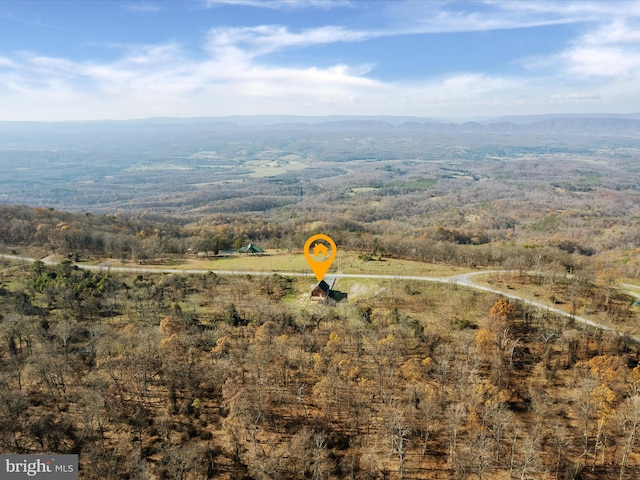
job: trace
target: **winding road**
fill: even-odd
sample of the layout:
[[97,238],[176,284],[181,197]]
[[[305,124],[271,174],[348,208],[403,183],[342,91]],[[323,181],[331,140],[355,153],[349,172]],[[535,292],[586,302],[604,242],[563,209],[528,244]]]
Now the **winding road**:
[[[393,280],[409,280],[444,283],[452,285],[462,286],[500,295],[569,318],[589,326],[607,331],[621,333],[612,328],[581,316],[573,315],[562,310],[532,299],[479,284],[473,281],[473,276],[495,273],[507,273],[507,270],[488,270],[450,276],[420,276],[398,275],[368,274],[330,274],[332,278],[384,279]],[[108,261],[97,265],[85,265],[74,263],[78,268],[94,271],[134,273],[162,273],[185,274],[200,274],[213,273],[217,275],[246,275],[267,276],[276,273],[283,276],[298,277],[314,277],[313,273],[289,272],[218,270],[183,269],[140,267],[125,267],[109,266],[114,261]],[[22,262],[33,263],[39,260],[48,265],[56,265],[61,262],[47,259],[38,259],[16,255],[0,254],[0,259]],[[640,337],[630,336],[633,340],[640,343]],[[638,294],[627,292],[633,296],[640,298]],[[622,287],[632,287],[623,283]]]

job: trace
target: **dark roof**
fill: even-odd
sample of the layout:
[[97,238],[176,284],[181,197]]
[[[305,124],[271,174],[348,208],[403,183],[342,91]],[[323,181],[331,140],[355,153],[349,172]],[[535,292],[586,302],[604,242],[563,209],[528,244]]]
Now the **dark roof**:
[[316,289],[316,288],[320,288],[321,290],[327,294],[330,292],[334,285],[336,280],[335,278],[331,279],[328,279],[330,283],[330,284],[325,281],[324,279],[322,280],[317,284],[313,287],[312,291]]
[[239,250],[240,253],[259,253],[263,252],[263,249],[257,245],[250,243],[248,246],[244,247]]
[[328,283],[327,283],[323,280],[321,280],[318,284],[314,286],[313,290],[317,289],[315,288],[320,288],[323,292],[328,293],[331,289],[331,288]]

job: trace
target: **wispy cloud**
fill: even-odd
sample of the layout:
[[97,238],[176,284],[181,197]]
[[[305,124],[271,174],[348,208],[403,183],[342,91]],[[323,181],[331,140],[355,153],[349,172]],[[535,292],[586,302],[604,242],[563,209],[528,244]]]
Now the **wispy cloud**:
[[533,0],[523,2],[517,1],[505,1],[485,0],[483,3],[494,6],[502,10],[530,13],[542,15],[551,15],[568,19],[574,19],[579,22],[590,20],[596,21],[606,18],[630,16],[635,16],[640,15],[640,4],[635,0],[617,0],[613,2],[609,0],[585,0],[563,1]]
[[581,45],[564,52],[560,57],[566,62],[566,71],[571,75],[587,77],[605,77],[618,78],[624,76],[632,75],[637,76],[640,72],[640,55],[637,49],[616,47],[595,46]]
[[608,78],[614,80],[621,80],[631,77],[637,78],[640,85],[640,22],[636,19],[623,19],[616,18],[609,20],[605,20],[593,29],[578,36],[571,42],[556,52],[546,56],[524,59],[522,63],[533,71],[545,70],[562,76],[566,79],[584,80],[602,78]]
[[136,13],[157,13],[165,10],[165,8],[158,4],[152,3],[130,3],[123,6],[128,11]]
[[595,12],[585,6],[579,9],[578,2],[563,2],[574,6],[570,10],[555,2],[541,1],[505,2],[491,1],[477,2],[478,9],[470,9],[468,2],[442,1],[409,2],[405,1],[389,2],[385,13],[393,22],[394,29],[410,33],[442,33],[473,32],[536,27],[552,25],[577,23],[594,20]]
[[364,31],[352,30],[336,26],[328,26],[293,32],[283,26],[264,25],[255,27],[225,28],[215,28],[209,31],[207,43],[207,47],[212,54],[219,57],[233,55],[248,57],[253,57],[275,52],[288,48],[299,48],[316,45],[359,41],[376,36],[376,33]]
[[28,18],[23,16],[19,16],[9,12],[4,12],[0,11],[0,18],[11,22],[29,26],[41,27],[48,28],[53,28],[52,26],[44,22],[39,18],[35,16]]
[[482,0],[476,2],[452,1],[448,0],[408,1],[399,0],[392,2],[387,2],[384,14],[392,31],[386,33],[411,33],[418,34],[441,33],[476,32],[540,27],[544,26],[590,24],[595,26],[609,23],[622,18],[640,18],[640,2],[635,0],[597,1],[581,1],[577,0],[565,1],[534,0],[516,1]]
[[5,68],[16,68],[17,66],[15,62],[9,59],[4,57],[0,57],[0,68],[4,67]]
[[327,10],[334,8],[338,8],[352,5],[351,0],[205,0],[205,4],[210,7],[226,5],[229,6],[240,6],[260,8],[276,10],[307,9],[311,8]]
[[[640,2],[629,3],[624,15],[615,13],[608,2],[485,2],[471,12],[466,3],[425,1],[421,2],[390,2],[383,4],[385,22],[377,22],[376,28],[352,28],[336,25],[297,29],[281,25],[262,25],[212,28],[203,35],[200,48],[190,49],[176,41],[145,45],[119,45],[120,55],[113,61],[77,60],[26,52],[0,55],[0,102],[4,118],[30,118],[36,115],[41,119],[126,118],[165,115],[187,116],[196,115],[288,113],[293,114],[371,114],[452,115],[525,113],[542,113],[554,111],[636,110],[640,81]],[[387,82],[375,78],[375,71],[370,64],[347,64],[342,59],[322,68],[309,59],[307,65],[293,67],[277,63],[276,54],[290,50],[325,45],[360,42],[387,36],[520,28],[580,22],[580,32],[572,42],[559,46],[553,54],[525,61],[531,70],[521,75],[498,75],[489,71],[457,71],[435,77]],[[262,8],[329,8],[348,2],[219,0],[206,2],[211,6],[224,4],[251,5]]]
[[[583,36],[581,40],[592,45],[611,44],[623,44],[636,43],[640,42],[640,19],[621,19],[617,18],[612,21],[601,26],[594,31]],[[638,15],[640,18],[640,11]]]

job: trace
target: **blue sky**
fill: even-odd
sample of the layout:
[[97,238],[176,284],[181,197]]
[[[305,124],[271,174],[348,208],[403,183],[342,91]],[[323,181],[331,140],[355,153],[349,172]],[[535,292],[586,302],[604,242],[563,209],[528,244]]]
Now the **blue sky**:
[[640,113],[640,1],[484,1],[468,2],[425,0],[301,0],[65,1],[5,1],[0,1],[0,120],[69,120],[269,114],[326,115],[402,115],[458,119],[504,115],[563,113]]

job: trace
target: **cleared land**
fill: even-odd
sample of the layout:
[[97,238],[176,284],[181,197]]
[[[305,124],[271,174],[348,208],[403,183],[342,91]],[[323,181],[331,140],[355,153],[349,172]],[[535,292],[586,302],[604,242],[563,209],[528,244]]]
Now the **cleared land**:
[[[169,258],[144,265],[145,268],[156,268],[160,269],[168,267],[180,270],[204,270],[283,272],[289,272],[310,273],[311,271],[302,253],[272,253],[268,251],[263,255],[223,255],[211,258],[177,257]],[[452,276],[481,270],[441,264],[434,264],[415,261],[387,258],[380,260],[361,260],[356,253],[339,251],[328,273],[359,274],[369,274],[411,276]],[[111,259],[90,263],[95,264],[107,262],[110,267],[123,267],[132,266],[130,262],[124,263]]]

